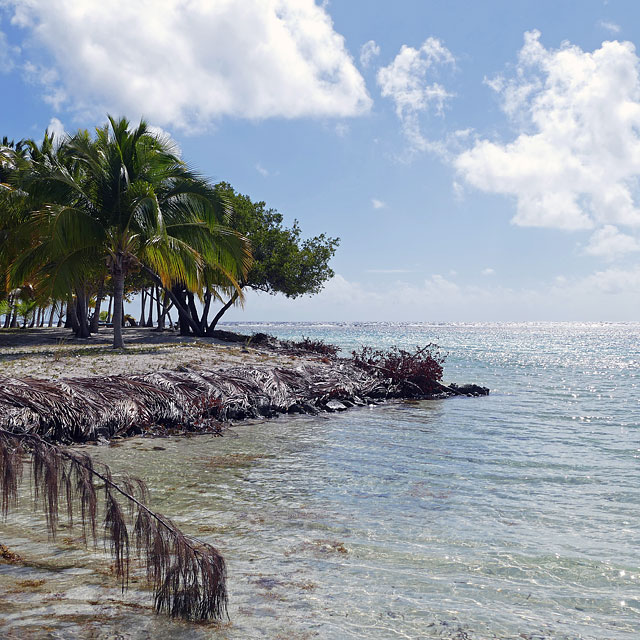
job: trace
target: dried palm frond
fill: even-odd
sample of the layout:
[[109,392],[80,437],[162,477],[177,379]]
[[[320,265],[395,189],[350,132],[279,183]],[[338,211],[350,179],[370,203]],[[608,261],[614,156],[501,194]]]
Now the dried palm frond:
[[322,408],[332,398],[371,397],[386,397],[391,391],[380,376],[343,362],[330,367],[309,363],[293,368],[261,366],[229,368],[223,371],[160,371],[139,375],[78,378],[50,381],[28,378],[0,378],[0,426],[12,432],[21,431],[38,434],[49,440],[59,442],[85,441],[103,437],[139,432],[153,425],[190,430],[220,430],[220,422],[235,418],[285,413],[295,406]]
[[[17,504],[19,485],[26,453],[31,455],[34,501],[42,506],[50,535],[55,538],[61,502],[65,502],[68,521],[71,526],[74,514],[79,513],[85,539],[88,531],[95,543],[99,481],[102,485],[104,496],[104,533],[115,562],[115,570],[123,589],[128,585],[131,541],[132,536],[138,556],[146,562],[147,576],[153,589],[156,611],[191,620],[205,620],[225,616],[227,602],[225,562],[218,550],[209,544],[185,535],[169,520],[146,507],[148,491],[142,480],[127,477],[120,483],[115,482],[107,465],[95,466],[90,456],[48,442],[35,433],[18,433],[0,429],[0,492],[3,516]],[[129,509],[123,509],[124,502]]]

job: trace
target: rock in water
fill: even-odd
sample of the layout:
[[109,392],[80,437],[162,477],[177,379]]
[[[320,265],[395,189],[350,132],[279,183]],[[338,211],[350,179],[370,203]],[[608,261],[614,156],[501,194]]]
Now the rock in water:
[[453,383],[448,386],[458,393],[464,395],[474,397],[483,396],[487,396],[490,392],[489,388],[474,384],[470,384],[458,385]]

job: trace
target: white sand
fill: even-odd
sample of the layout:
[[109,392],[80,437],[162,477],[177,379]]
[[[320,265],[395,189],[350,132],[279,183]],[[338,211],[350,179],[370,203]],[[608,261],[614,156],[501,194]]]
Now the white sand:
[[305,361],[320,361],[319,357],[301,357],[264,349],[255,348],[238,343],[229,343],[211,338],[182,337],[172,332],[159,333],[146,328],[124,328],[125,350],[115,350],[110,346],[112,339],[112,329],[101,329],[100,333],[86,340],[75,339],[69,329],[42,328],[22,330],[0,330],[0,376],[13,377],[32,377],[48,379],[129,374],[149,372],[164,369],[175,369],[182,366],[199,370],[218,370],[238,365],[267,366],[295,366]]

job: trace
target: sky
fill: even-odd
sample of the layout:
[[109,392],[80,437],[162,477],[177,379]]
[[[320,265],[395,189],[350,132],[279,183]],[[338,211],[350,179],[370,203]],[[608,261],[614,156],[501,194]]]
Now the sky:
[[245,321],[634,321],[640,317],[640,52],[640,3],[635,0],[329,0],[55,0],[0,0],[0,137],[41,139],[46,128],[58,135],[104,124],[107,114],[145,120],[176,140],[186,161],[214,181],[226,180],[238,191],[281,212],[289,225],[297,218],[306,237],[322,233],[342,239],[332,265],[336,275],[319,295],[289,300],[281,296],[248,294],[244,308],[231,310],[224,318]]

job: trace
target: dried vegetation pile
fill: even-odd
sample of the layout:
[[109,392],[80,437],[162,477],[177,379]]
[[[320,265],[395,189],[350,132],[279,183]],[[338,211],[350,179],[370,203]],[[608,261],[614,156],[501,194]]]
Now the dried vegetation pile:
[[346,364],[327,365],[307,363],[296,367],[244,366],[228,368],[222,371],[197,371],[184,368],[178,371],[164,371],[137,375],[81,378],[52,381],[30,378],[0,378],[0,426],[9,431],[35,433],[57,442],[85,441],[140,433],[148,430],[173,429],[186,431],[219,429],[224,421],[259,416],[271,417],[279,413],[311,413],[327,407],[328,401],[335,399],[362,404],[369,398],[381,398],[387,394],[383,379]]

